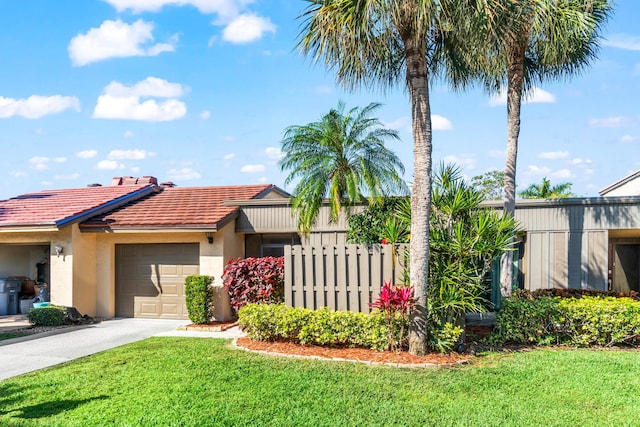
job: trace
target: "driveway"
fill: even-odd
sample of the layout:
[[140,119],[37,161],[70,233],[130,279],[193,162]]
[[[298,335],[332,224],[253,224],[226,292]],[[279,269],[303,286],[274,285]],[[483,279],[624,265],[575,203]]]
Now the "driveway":
[[173,320],[139,319],[128,318],[107,320],[95,325],[78,328],[71,331],[58,334],[0,346],[0,380],[1,380],[65,362],[157,335],[174,335],[177,327],[190,323],[188,320]]

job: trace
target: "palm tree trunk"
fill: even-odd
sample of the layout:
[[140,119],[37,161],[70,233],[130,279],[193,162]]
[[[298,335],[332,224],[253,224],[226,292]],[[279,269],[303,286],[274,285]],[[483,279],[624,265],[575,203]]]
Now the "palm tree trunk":
[[417,307],[410,316],[409,352],[418,355],[424,355],[427,351],[427,330],[426,311],[428,280],[429,237],[429,217],[431,200],[432,134],[426,54],[425,37],[418,40],[410,39],[405,40],[406,69],[407,83],[411,102],[414,144],[414,179],[411,196],[411,228],[410,251],[410,281],[415,293]]
[[[507,135],[507,144],[505,170],[504,215],[515,216],[516,178],[516,166],[519,134],[520,132],[521,108],[524,80],[524,63],[526,47],[526,43],[519,43],[517,48],[512,51],[509,56],[509,66],[507,72],[508,85],[507,90],[507,118],[508,122]],[[512,293],[513,273],[513,252],[509,251],[502,255],[500,274],[501,292],[503,297],[510,297]]]

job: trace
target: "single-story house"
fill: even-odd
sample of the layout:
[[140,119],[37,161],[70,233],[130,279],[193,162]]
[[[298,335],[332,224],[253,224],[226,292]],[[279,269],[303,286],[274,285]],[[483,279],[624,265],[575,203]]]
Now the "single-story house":
[[[49,284],[51,301],[56,304],[74,306],[83,313],[104,318],[121,317],[187,318],[183,288],[184,278],[191,274],[213,275],[216,289],[214,318],[226,321],[232,314],[220,278],[227,262],[234,257],[283,255],[285,245],[325,246],[346,244],[346,217],[330,224],[328,206],[322,207],[316,228],[307,236],[299,236],[291,211],[289,194],[273,185],[252,185],[181,188],[169,183],[158,184],[155,178],[116,177],[109,186],[92,185],[85,188],[42,191],[0,201],[0,277],[25,277]],[[555,287],[627,291],[640,289],[640,193],[633,194],[634,185],[620,185],[631,193],[612,197],[516,201],[516,216],[524,231],[517,251],[518,286],[531,290]],[[486,203],[487,207],[501,209],[500,203]],[[627,178],[623,184],[636,180]]]
[[42,191],[24,195],[0,202],[0,277],[25,277],[49,284],[50,300],[56,304],[75,307],[82,313],[105,318],[124,317],[187,318],[183,289],[184,277],[193,274],[214,275],[217,293],[215,315],[219,319],[227,319],[232,315],[220,281],[224,267],[230,258],[244,257],[244,236],[235,232],[235,221],[239,213],[239,207],[225,204],[225,200],[274,199],[289,198],[287,193],[272,185],[257,185],[181,188],[168,183],[158,185],[156,178],[115,177],[110,186],[93,185],[85,188]]

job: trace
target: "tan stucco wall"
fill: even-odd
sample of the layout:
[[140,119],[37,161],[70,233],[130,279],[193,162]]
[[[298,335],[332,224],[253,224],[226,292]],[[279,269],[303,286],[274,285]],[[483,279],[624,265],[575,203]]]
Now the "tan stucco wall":
[[[215,243],[209,244],[204,232],[166,232],[160,231],[128,233],[82,233],[76,223],[56,232],[0,233],[0,244],[41,244],[50,246],[50,299],[55,304],[75,307],[83,314],[106,318],[115,317],[115,244],[171,243],[198,243],[200,250],[200,274],[213,276],[215,289],[215,308],[214,315],[216,320],[229,320],[232,315],[228,297],[222,285],[221,277],[227,262],[232,258],[242,257],[244,253],[244,237],[235,233],[235,223],[232,221],[213,235]],[[54,246],[62,246],[64,253],[59,256],[55,255]]]
[[96,257],[96,294],[95,315],[106,318],[114,317],[115,313],[115,245],[120,244],[182,243],[199,243],[200,253],[200,274],[214,276],[215,295],[214,300],[215,307],[214,316],[216,320],[226,320],[231,317],[231,313],[228,297],[222,286],[221,278],[226,262],[231,258],[240,256],[244,253],[243,239],[235,235],[234,230],[235,226],[232,221],[220,231],[213,233],[214,243],[209,245],[205,232],[164,232],[160,231],[129,233],[84,233],[84,235],[93,235],[95,239]]

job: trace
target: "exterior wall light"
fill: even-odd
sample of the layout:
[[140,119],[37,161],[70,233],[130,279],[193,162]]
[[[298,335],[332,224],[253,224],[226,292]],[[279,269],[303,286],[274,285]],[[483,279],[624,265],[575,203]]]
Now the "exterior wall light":
[[57,244],[54,248],[57,257],[58,257],[64,253],[64,250],[62,246],[58,245]]
[[213,234],[210,232],[206,232],[205,234],[208,242],[209,244],[213,244],[214,242]]

